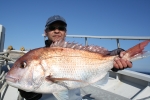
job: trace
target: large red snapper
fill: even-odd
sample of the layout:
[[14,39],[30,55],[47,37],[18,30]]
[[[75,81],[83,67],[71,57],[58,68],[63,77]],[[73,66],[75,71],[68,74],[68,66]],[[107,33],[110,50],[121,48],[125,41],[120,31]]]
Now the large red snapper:
[[[30,51],[24,55],[15,62],[13,66],[7,74],[5,78],[8,84],[12,86],[29,92],[29,91],[41,93],[55,93],[64,90],[70,89],[87,86],[88,85],[96,82],[104,77],[111,68],[113,68],[113,64],[115,56],[109,56],[107,55],[109,52],[103,48],[95,46],[83,46],[73,43],[69,43],[62,41],[61,41],[54,43],[51,47],[47,48],[43,47],[44,48],[38,48]],[[132,60],[142,56],[145,52],[143,50],[146,45],[150,42],[149,40],[147,40],[133,47],[126,51],[126,53],[123,58],[130,60]]]

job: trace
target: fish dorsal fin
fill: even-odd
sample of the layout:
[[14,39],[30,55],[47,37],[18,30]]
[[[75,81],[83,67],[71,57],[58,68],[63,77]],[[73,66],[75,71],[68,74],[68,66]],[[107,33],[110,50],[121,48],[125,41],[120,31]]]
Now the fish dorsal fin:
[[59,40],[61,41],[57,41],[53,43],[52,43],[50,47],[57,47],[70,48],[74,49],[83,50],[87,51],[101,54],[106,55],[109,53],[107,49],[103,48],[104,47],[96,46],[92,45],[84,46],[80,44],[72,42],[72,43],[67,42],[63,40]]

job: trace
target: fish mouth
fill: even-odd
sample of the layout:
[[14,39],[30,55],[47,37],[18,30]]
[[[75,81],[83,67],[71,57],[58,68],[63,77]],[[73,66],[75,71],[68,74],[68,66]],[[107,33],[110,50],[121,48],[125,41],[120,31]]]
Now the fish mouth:
[[6,75],[5,78],[6,80],[12,82],[16,83],[19,79],[14,78],[10,76]]

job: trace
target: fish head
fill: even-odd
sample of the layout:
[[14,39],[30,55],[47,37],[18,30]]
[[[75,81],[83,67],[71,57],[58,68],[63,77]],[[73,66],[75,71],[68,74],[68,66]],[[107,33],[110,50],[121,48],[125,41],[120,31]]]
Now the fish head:
[[41,85],[43,81],[42,80],[44,76],[44,71],[42,65],[41,66],[40,61],[36,52],[28,52],[28,53],[24,55],[16,61],[12,67],[8,72],[5,77],[7,83],[12,86],[29,92],[32,91],[33,91],[39,87],[41,86],[39,85]]

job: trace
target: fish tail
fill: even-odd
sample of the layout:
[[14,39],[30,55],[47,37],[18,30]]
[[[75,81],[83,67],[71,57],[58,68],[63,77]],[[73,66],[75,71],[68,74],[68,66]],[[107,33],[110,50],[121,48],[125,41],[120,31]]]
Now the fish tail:
[[[150,51],[144,51],[144,47],[146,47],[150,41],[150,40],[146,40],[134,46],[126,51],[125,58],[128,58],[130,61],[136,60],[146,57],[150,56]],[[128,56],[129,57],[127,57],[127,56]]]

